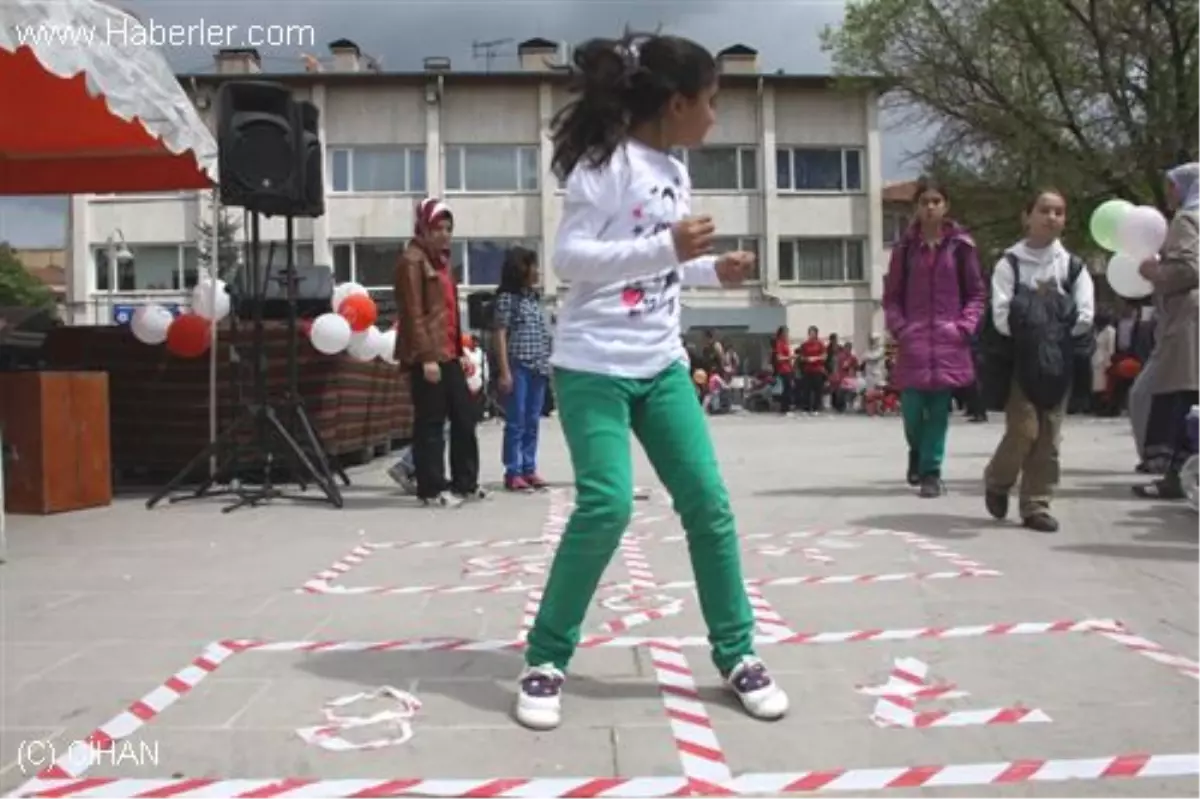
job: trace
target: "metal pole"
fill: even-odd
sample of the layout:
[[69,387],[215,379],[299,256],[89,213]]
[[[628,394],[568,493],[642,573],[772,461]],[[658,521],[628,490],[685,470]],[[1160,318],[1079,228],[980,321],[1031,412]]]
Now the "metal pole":
[[108,239],[108,260],[107,315],[108,319],[106,323],[113,323],[113,310],[115,303],[115,284],[118,272],[117,265],[118,252],[117,239],[117,233],[113,232]]
[[[211,255],[209,267],[210,289],[210,299],[209,304],[210,312],[215,312],[217,306],[218,286],[217,282],[220,271],[220,231],[221,209],[218,191],[215,187],[212,192]],[[214,319],[210,325],[209,392],[209,409],[210,445],[218,438],[217,360],[218,338],[218,322]],[[215,478],[218,466],[215,450],[209,459],[209,477]]]

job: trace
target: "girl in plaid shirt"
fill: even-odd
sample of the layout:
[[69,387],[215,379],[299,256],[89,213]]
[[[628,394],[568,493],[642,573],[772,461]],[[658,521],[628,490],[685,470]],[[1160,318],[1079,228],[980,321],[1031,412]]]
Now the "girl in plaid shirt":
[[505,471],[505,489],[512,491],[540,490],[547,486],[538,474],[536,461],[540,421],[549,379],[550,339],[537,287],[540,280],[536,252],[515,246],[506,255],[494,309],[500,389],[505,397],[505,426],[502,454]]

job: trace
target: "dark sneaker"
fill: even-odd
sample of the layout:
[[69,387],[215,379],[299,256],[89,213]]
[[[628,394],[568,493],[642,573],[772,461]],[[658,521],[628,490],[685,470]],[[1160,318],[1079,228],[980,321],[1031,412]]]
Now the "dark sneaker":
[[787,695],[770,676],[763,662],[755,657],[745,657],[735,666],[725,678],[727,685],[736,694],[747,713],[754,718],[764,720],[775,720],[783,717],[788,712],[789,702]]
[[505,490],[512,492],[528,492],[532,487],[522,476],[505,477],[504,484]]
[[1023,526],[1032,530],[1045,533],[1051,533],[1059,531],[1059,524],[1057,520],[1047,512],[1042,511],[1031,514],[1023,519]]
[[908,463],[907,467],[906,480],[909,485],[914,487],[920,484],[921,480],[919,472],[919,456],[917,452],[910,450],[908,454]]
[[945,486],[941,478],[935,475],[925,475],[920,480],[919,496],[922,498],[936,498],[942,496],[945,490]]
[[515,711],[516,720],[527,728],[538,730],[548,730],[556,728],[561,723],[561,694],[565,679],[563,672],[551,664],[545,664],[540,666],[527,666],[518,678],[518,693]]
[[989,514],[995,519],[1000,520],[1006,518],[1009,507],[1009,496],[1007,492],[1003,492],[985,489],[985,506]]

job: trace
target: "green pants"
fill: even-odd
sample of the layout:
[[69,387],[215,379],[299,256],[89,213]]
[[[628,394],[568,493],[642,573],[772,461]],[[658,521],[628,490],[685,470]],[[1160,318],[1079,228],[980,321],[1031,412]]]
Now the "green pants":
[[952,391],[920,391],[906,388],[901,395],[901,400],[905,434],[910,453],[916,453],[920,476],[941,476],[951,411]]
[[582,623],[598,585],[632,517],[634,490],[630,430],[639,439],[656,473],[671,496],[684,527],[701,610],[708,629],[714,665],[724,675],[744,656],[753,654],[754,621],[742,575],[735,522],[706,422],[686,367],[678,363],[651,379],[628,379],[560,369],[553,374],[556,400],[575,475],[576,503],[551,567],[537,618],[529,635],[525,661],[532,666],[550,663],[565,670],[578,643]]

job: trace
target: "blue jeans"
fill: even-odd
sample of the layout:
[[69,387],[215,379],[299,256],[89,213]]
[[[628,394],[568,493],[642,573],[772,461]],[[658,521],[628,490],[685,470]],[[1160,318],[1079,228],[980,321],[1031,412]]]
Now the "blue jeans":
[[513,385],[505,404],[505,426],[502,455],[506,478],[536,474],[536,461],[540,421],[548,383],[548,377],[522,364],[513,364]]

